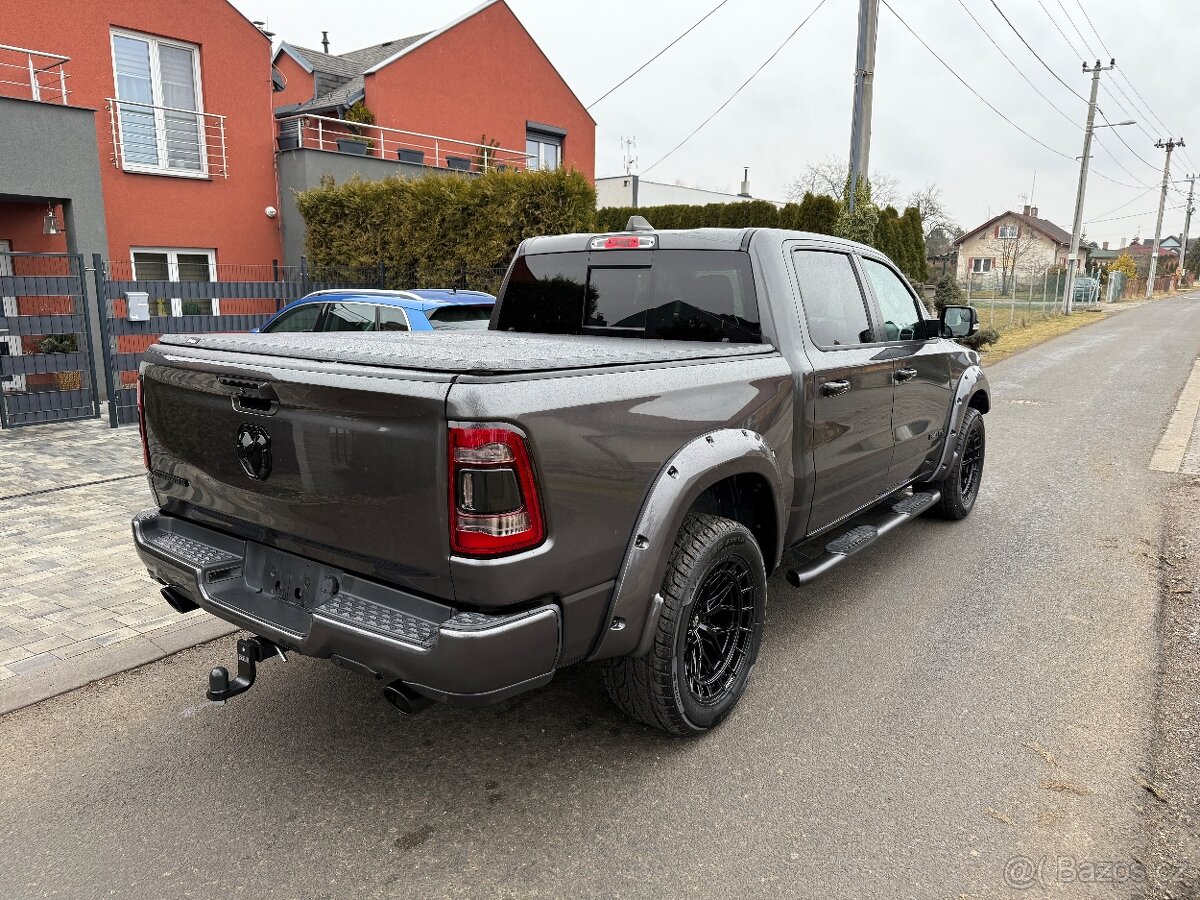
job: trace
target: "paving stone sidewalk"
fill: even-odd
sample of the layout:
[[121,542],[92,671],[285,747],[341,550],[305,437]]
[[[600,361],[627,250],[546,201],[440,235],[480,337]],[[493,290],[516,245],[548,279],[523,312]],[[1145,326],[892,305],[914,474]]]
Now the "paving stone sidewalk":
[[181,617],[165,603],[133,550],[129,521],[133,513],[153,505],[142,465],[136,425],[112,430],[103,419],[32,427],[0,432],[0,713],[232,631],[232,627],[199,610]]

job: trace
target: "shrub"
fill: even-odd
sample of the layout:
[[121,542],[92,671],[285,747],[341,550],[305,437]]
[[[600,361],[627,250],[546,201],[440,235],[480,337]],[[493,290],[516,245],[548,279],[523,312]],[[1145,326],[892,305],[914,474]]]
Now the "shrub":
[[959,339],[959,342],[970,349],[981,350],[985,347],[995,343],[1000,339],[1000,333],[995,329],[990,327],[988,328],[982,328],[972,335]]
[[430,173],[413,179],[397,177],[371,182],[356,177],[340,185],[328,180],[296,195],[297,206],[307,225],[306,250],[311,271],[334,270],[342,267],[385,268],[391,287],[460,285],[468,277],[473,287],[495,290],[521,239],[536,235],[594,231],[596,194],[590,182],[576,170],[546,170],[542,171],[493,171],[474,177]]
[[941,315],[946,306],[956,305],[960,303],[962,295],[961,290],[954,275],[947,273],[940,278],[936,284],[934,295],[934,304],[937,315]]
[[65,353],[73,353],[78,352],[78,339],[75,333],[47,335],[38,344],[39,351],[44,354]]

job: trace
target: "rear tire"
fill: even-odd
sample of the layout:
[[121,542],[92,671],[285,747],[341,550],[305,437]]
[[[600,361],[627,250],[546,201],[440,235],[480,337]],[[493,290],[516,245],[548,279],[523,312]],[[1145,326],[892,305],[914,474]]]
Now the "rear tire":
[[729,714],[743,694],[761,643],[766,599],[766,574],[760,549],[749,529],[735,521],[707,514],[690,514],[679,531],[661,590],[664,601],[650,651],[644,657],[608,660],[601,664],[606,688],[615,704],[634,719],[678,736],[699,736],[720,723]]
[[945,480],[919,485],[916,489],[933,488],[941,491],[941,500],[928,510],[930,515],[952,521],[964,519],[972,510],[977,500],[983,473],[986,447],[986,437],[983,416],[978,410],[969,407],[966,411],[957,436],[953,461]]

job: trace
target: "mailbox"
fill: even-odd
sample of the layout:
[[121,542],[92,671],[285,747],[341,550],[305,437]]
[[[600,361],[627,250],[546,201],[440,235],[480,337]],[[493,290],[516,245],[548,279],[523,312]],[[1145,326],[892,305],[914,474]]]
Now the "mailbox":
[[129,321],[140,322],[149,321],[150,316],[149,309],[149,297],[147,292],[125,292],[125,297],[127,304],[127,317]]

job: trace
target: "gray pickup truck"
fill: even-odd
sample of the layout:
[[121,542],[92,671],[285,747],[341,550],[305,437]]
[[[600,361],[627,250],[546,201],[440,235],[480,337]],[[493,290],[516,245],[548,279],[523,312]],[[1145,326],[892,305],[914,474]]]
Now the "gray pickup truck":
[[465,333],[167,335],[145,355],[139,379],[143,446],[156,508],[133,519],[138,554],[175,610],[202,608],[252,633],[237,642],[238,672],[212,669],[207,696],[222,701],[251,687],[259,662],[291,651],[323,658],[386,682],[385,695],[401,712],[414,713],[436,701],[474,707],[545,685],[562,666],[599,660],[609,694],[626,714],[674,734],[697,735],[720,723],[743,693],[762,640],[768,574],[781,567],[800,586],[925,511],[950,519],[966,517],[979,495],[990,393],[976,353],[954,341],[979,327],[971,307],[951,307],[934,320],[890,261],[873,249],[830,237],[768,229],[657,231],[635,216],[625,233],[530,238],[521,244],[504,281],[488,331]]

